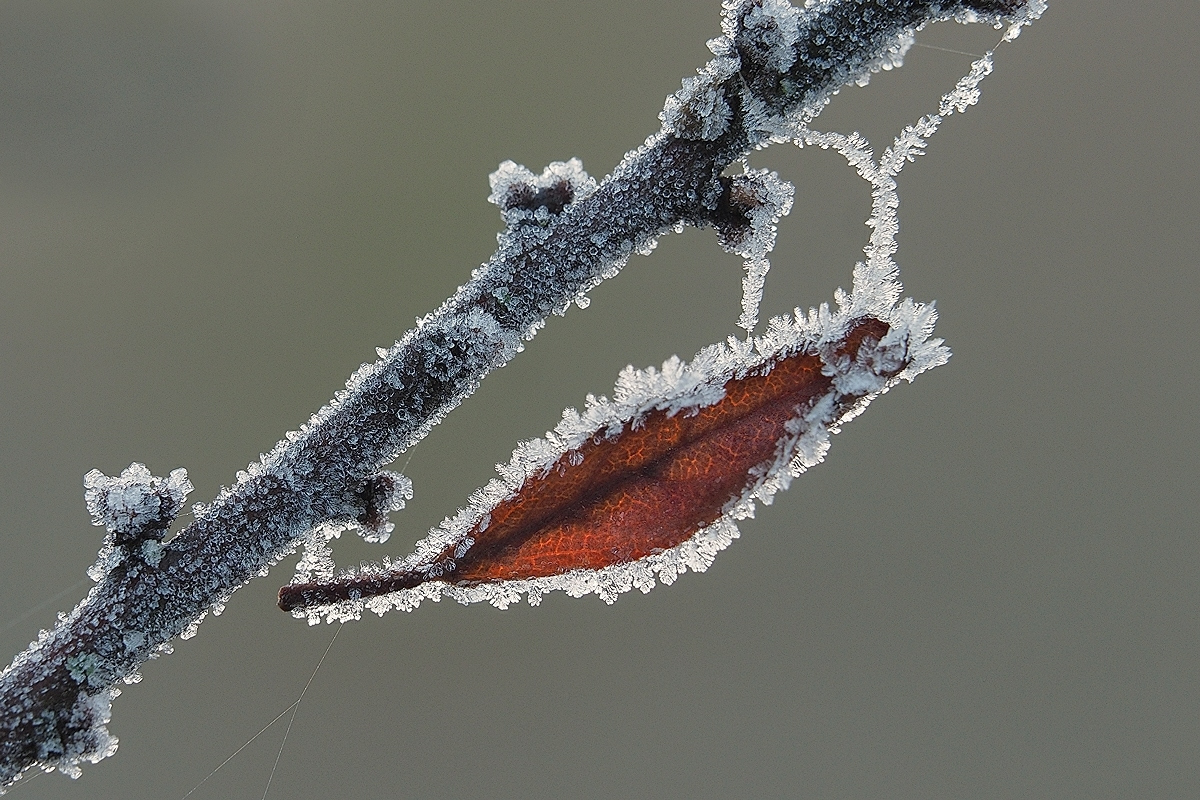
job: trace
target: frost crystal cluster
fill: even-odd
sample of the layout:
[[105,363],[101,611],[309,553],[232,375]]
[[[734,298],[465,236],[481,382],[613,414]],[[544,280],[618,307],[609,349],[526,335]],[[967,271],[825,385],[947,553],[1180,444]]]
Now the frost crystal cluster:
[[727,214],[714,220],[720,244],[728,251],[744,257],[746,274],[743,281],[742,314],[737,324],[748,331],[754,331],[766,276],[770,266],[768,255],[774,247],[779,220],[790,212],[795,190],[792,184],[779,178],[776,173],[765,170],[753,170],[744,166],[744,172],[727,181],[728,195],[722,198],[722,208]]
[[119,477],[111,478],[94,469],[85,475],[85,501],[94,526],[103,526],[113,534],[114,543],[120,545],[148,539],[161,540],[172,522],[182,508],[187,495],[193,488],[184,468],[174,469],[166,479],[154,477],[144,465],[135,462],[123,471]]
[[[328,404],[246,469],[210,503],[192,506],[194,520],[169,539],[166,534],[191,487],[182,469],[160,479],[136,463],[114,478],[90,471],[84,481],[91,520],[107,530],[88,596],[0,672],[0,788],[34,768],[79,774],[79,764],[109,756],[117,744],[105,727],[120,683],[137,682],[139,665],[193,634],[207,613],[219,613],[231,593],[304,545],[297,580],[317,586],[342,585],[346,592],[326,603],[295,584],[292,608],[311,619],[342,619],[444,597],[505,606],[523,594],[534,604],[549,589],[613,599],[621,592],[671,582],[685,570],[701,571],[737,534],[735,523],[823,457],[831,433],[889,387],[945,360],[948,353],[932,335],[933,308],[901,298],[895,263],[895,176],[945,116],[974,102],[992,60],[982,59],[934,114],[905,130],[877,161],[860,137],[812,132],[807,125],[840,88],[865,82],[874,71],[896,67],[922,26],[945,19],[1007,26],[1007,40],[1046,9],[1042,0],[810,0],[800,8],[782,0],[726,0],[720,36],[708,43],[715,57],[664,103],[660,128],[598,183],[576,161],[554,162],[539,174],[507,161],[490,177],[490,196],[505,220],[496,252],[450,299],[353,375]],[[550,316],[587,303],[587,291],[618,272],[634,253],[650,253],[658,237],[687,225],[715,227],[722,246],[747,260],[740,326],[753,332],[777,223],[789,211],[794,188],[774,174],[745,166],[754,149],[785,141],[840,150],[875,189],[871,239],[850,293],[837,292],[834,304],[770,322],[761,335],[708,347],[687,364],[671,359],[661,369],[623,372],[611,399],[590,399],[581,412],[570,411],[547,437],[520,445],[496,480],[476,493],[466,508],[429,535],[409,558],[337,577],[327,542],[348,527],[380,543],[393,530],[388,515],[413,495],[409,479],[383,470],[475,390],[486,375],[514,357]],[[547,471],[588,469],[596,447],[623,441],[620,436],[711,414],[743,383],[775,377],[789,363],[811,380],[808,395],[789,406],[764,460],[756,459],[699,527],[687,527],[686,538],[617,563],[557,572],[535,569],[527,581],[502,571],[476,580],[454,582],[467,563],[483,570],[483,539],[502,524],[497,517]],[[399,574],[402,580],[369,597],[354,581],[385,583]],[[654,517],[654,503],[641,502],[636,511]]]

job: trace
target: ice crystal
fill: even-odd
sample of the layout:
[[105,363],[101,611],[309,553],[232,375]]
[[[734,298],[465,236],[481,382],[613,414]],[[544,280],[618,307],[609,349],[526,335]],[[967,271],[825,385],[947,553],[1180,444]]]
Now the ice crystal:
[[355,524],[365,541],[376,543],[386,542],[394,528],[394,524],[387,519],[387,514],[392,511],[403,510],[407,501],[413,498],[412,481],[399,473],[382,471],[364,481],[356,496],[362,503],[364,509],[355,518]]

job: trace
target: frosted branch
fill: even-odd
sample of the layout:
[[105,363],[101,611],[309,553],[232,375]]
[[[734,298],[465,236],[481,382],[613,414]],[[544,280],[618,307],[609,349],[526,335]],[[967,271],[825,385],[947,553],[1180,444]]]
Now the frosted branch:
[[[742,324],[753,327],[765,258],[776,222],[790,204],[791,188],[767,174],[722,175],[731,164],[772,141],[794,140],[839,88],[866,82],[872,72],[897,66],[921,25],[947,19],[1009,25],[1010,37],[1045,7],[1041,0],[819,0],[799,9],[782,0],[729,0],[724,4],[723,35],[709,43],[715,57],[666,102],[658,130],[597,185],[576,160],[552,164],[540,175],[507,161],[491,176],[492,199],[506,222],[496,253],[445,303],[348,380],[345,389],[207,504],[193,506],[195,520],[164,544],[164,535],[190,487],[182,469],[158,479],[137,463],[115,479],[93,471],[86,478],[88,510],[109,532],[91,576],[98,581],[83,601],[0,673],[0,786],[8,786],[31,766],[78,775],[80,762],[96,762],[115,751],[116,741],[105,728],[120,682],[137,682],[139,664],[169,650],[175,636],[189,637],[208,612],[219,613],[229,595],[308,541],[316,554],[327,531],[357,526],[369,540],[382,541],[391,528],[385,516],[412,495],[407,478],[380,470],[419,440],[478,386],[487,373],[514,357],[552,314],[562,314],[602,280],[615,275],[633,253],[650,251],[657,237],[686,224],[717,226],[724,244],[748,259],[747,301]],[[886,153],[882,164],[918,153],[916,139],[927,135],[917,126],[913,145]],[[878,183],[877,203],[891,202]],[[864,281],[889,280],[865,271]]]

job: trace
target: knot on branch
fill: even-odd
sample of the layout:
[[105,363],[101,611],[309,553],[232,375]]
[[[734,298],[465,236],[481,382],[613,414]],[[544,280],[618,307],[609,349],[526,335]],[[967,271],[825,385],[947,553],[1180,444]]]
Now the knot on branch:
[[742,81],[752,97],[777,111],[793,100],[798,90],[795,81],[787,77],[798,56],[798,44],[804,31],[802,11],[786,0],[744,0],[726,4],[722,22],[723,36],[709,42],[709,48],[719,59],[736,59]]
[[153,476],[144,464],[134,462],[117,477],[106,476],[97,469],[89,470],[84,479],[86,504],[94,526],[104,526],[112,535],[115,546],[132,545],[148,541],[160,542],[181,509],[188,493],[193,489],[184,468],[175,469],[165,478]]
[[735,57],[718,57],[698,70],[698,75],[684,79],[680,90],[667,98],[663,111],[659,115],[664,132],[680,139],[710,141],[715,140],[725,133],[733,116],[733,112],[726,95],[728,81],[739,71],[739,60]]
[[722,189],[716,209],[712,212],[711,221],[717,232],[718,242],[725,251],[751,259],[763,258],[773,250],[779,220],[790,212],[795,189],[793,184],[780,178],[776,172],[763,169],[749,171],[738,175],[720,178]]
[[584,171],[580,159],[573,158],[566,162],[551,162],[539,177],[527,168],[510,160],[503,161],[497,170],[488,177],[492,192],[487,199],[499,207],[509,229],[526,222],[545,227],[570,204],[589,195],[596,190],[597,183]]
[[[743,69],[781,74],[786,72],[794,63],[797,57],[796,46],[801,30],[801,11],[786,0],[748,0],[744,2],[727,5],[722,27],[725,37],[724,47],[729,47],[739,55]],[[722,45],[718,39],[716,44],[709,45],[720,56]]]
[[390,512],[404,509],[407,500],[411,500],[413,496],[412,481],[399,473],[382,471],[365,480],[355,492],[355,501],[359,511],[355,518],[355,522],[364,540],[369,542],[382,543],[387,540],[394,529],[394,524],[389,521],[387,516]]

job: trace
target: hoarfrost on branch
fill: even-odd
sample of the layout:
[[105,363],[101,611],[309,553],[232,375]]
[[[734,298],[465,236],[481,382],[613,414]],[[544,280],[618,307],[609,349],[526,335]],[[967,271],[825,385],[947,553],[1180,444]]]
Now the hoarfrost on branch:
[[[615,275],[634,252],[649,253],[657,237],[687,224],[716,227],[722,245],[747,259],[741,326],[752,332],[776,224],[790,207],[793,188],[775,175],[743,167],[742,175],[725,176],[726,169],[760,147],[782,141],[838,149],[875,188],[871,241],[849,294],[838,291],[836,305],[771,323],[759,338],[709,347],[688,366],[673,360],[658,371],[624,373],[613,397],[563,419],[554,441],[523,444],[501,476],[506,487],[587,430],[652,404],[703,403],[715,396],[714,378],[801,339],[814,346],[848,320],[872,315],[894,326],[867,361],[830,364],[839,391],[867,398],[942,361],[948,353],[930,334],[934,315],[930,306],[900,300],[895,267],[895,176],[945,116],[974,102],[991,57],[980,60],[935,114],[907,129],[876,162],[860,137],[812,133],[807,126],[841,87],[865,83],[873,72],[899,66],[918,29],[935,21],[987,22],[1013,36],[1045,10],[1044,0],[810,0],[800,9],[783,0],[725,0],[721,36],[708,43],[715,57],[665,102],[659,129],[597,184],[576,160],[553,163],[540,175],[507,161],[491,176],[491,200],[500,207],[506,226],[494,256],[444,304],[348,379],[345,389],[208,503],[193,506],[194,520],[169,541],[163,539],[191,487],[181,468],[160,479],[136,462],[115,479],[90,471],[85,480],[87,506],[94,522],[107,528],[88,596],[0,673],[0,788],[34,767],[78,776],[82,762],[95,762],[115,752],[116,740],[106,728],[120,682],[137,682],[140,663],[169,651],[175,636],[189,637],[207,612],[219,613],[230,594],[305,543],[301,572],[325,580],[333,573],[326,542],[333,531],[355,528],[371,541],[384,541],[392,527],[386,516],[412,496],[408,479],[381,469],[414,444],[476,388],[488,372],[514,357],[552,314],[562,314],[602,280]],[[537,585],[495,587],[478,596],[450,596],[505,605],[524,592],[534,604],[548,588],[612,598],[620,591],[671,582],[685,569],[699,571],[737,534],[734,522],[822,457],[831,431],[859,410],[831,417],[817,404],[787,456],[715,523],[658,560]],[[499,488],[482,489],[466,514],[481,514]],[[454,523],[432,536],[455,542]],[[882,379],[900,353],[906,366]],[[412,605],[397,596],[386,604]]]

